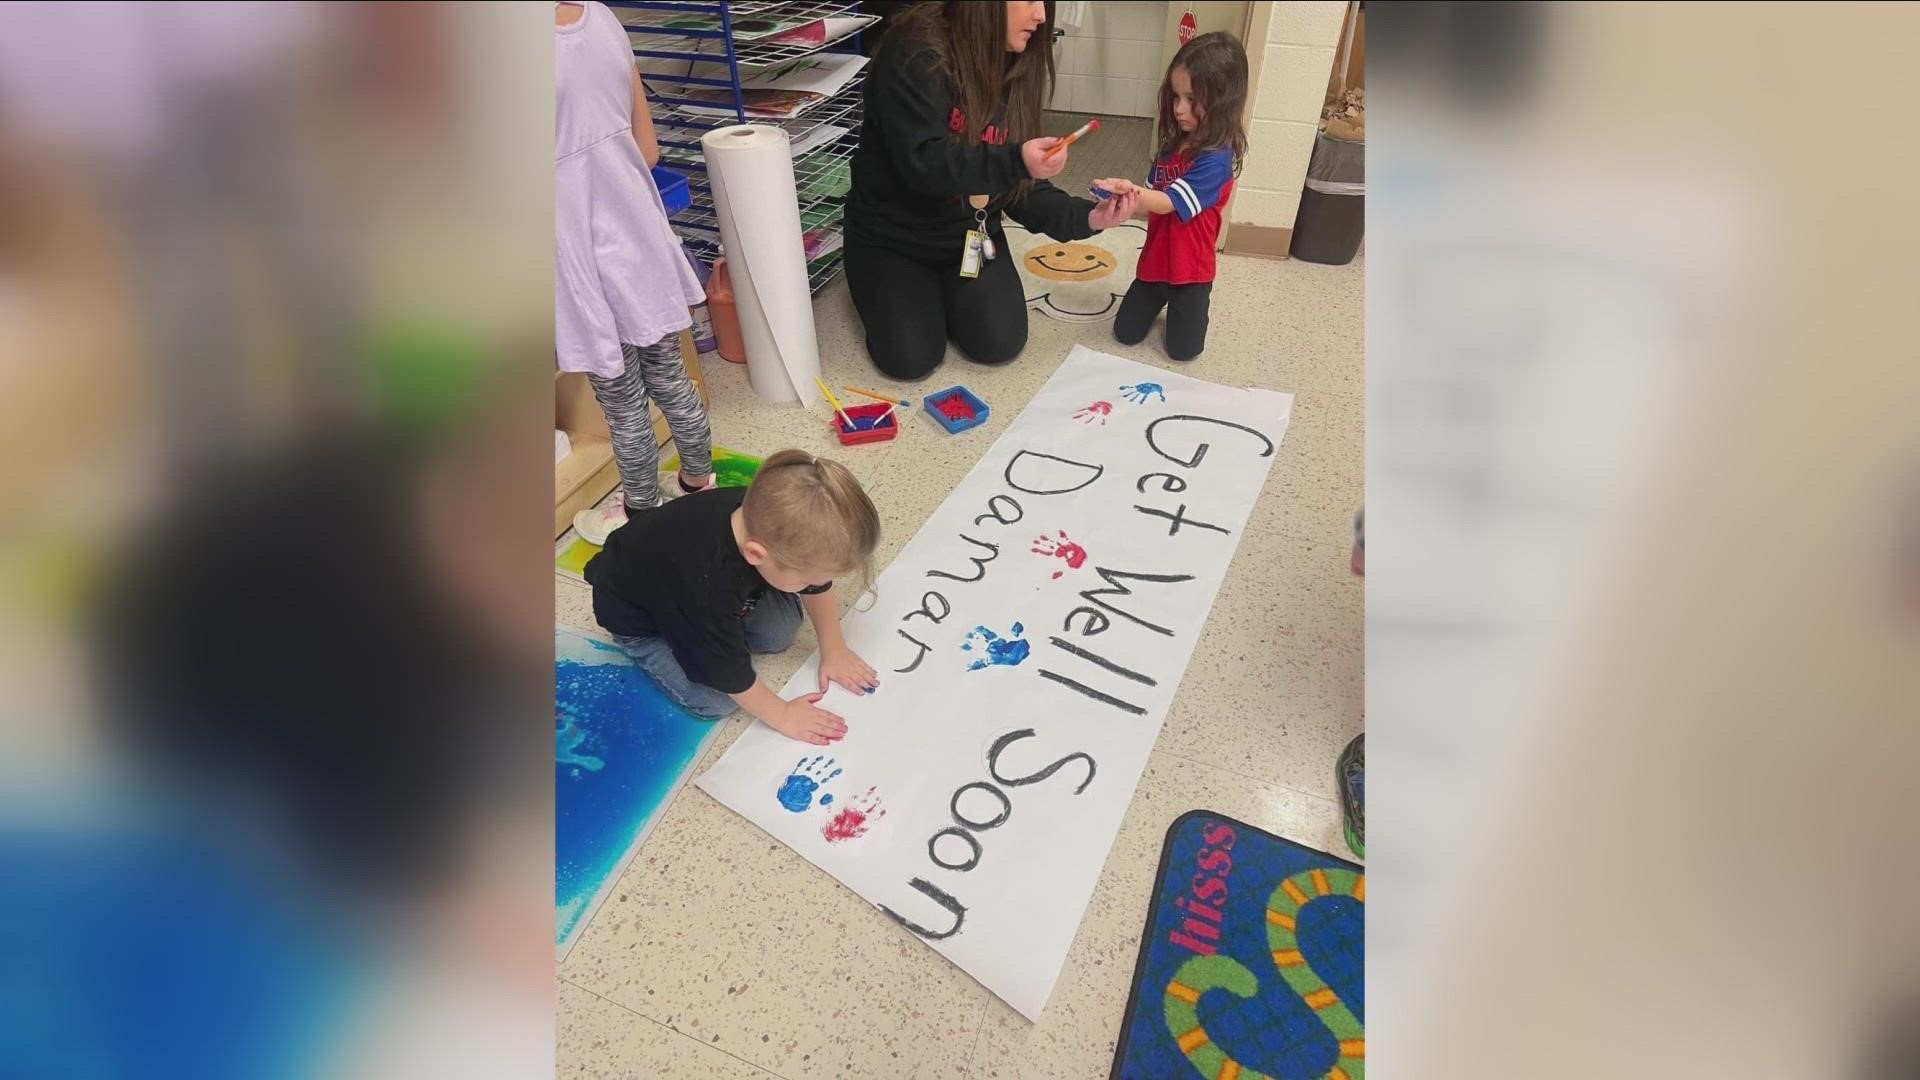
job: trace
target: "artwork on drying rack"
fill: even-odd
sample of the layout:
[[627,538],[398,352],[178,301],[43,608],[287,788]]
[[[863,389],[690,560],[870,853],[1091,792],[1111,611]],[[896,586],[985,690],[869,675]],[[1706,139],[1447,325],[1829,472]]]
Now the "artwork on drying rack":
[[[740,103],[749,119],[792,119],[826,98],[822,95],[803,90],[743,89],[740,95]],[[734,117],[736,113],[734,92],[730,89],[703,89],[684,90],[680,96],[693,104],[683,103],[679,105],[681,111],[698,115]]]
[[869,62],[867,57],[849,53],[819,53],[767,68],[742,79],[743,88],[802,91],[831,97],[847,86]]
[[[696,784],[845,884],[1031,1019],[1044,1006],[1289,420],[1291,395],[1221,386],[1078,347],[880,576],[875,598],[843,622],[848,642],[881,673],[881,688],[861,697],[833,688],[822,702],[849,722],[844,740],[818,751],[755,724]],[[787,698],[817,685],[817,655],[783,689]]]

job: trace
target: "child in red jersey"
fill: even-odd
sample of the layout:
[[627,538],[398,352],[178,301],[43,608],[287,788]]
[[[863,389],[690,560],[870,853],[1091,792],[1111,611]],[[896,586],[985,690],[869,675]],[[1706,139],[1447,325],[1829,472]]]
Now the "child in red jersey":
[[1159,150],[1147,187],[1120,178],[1095,180],[1095,187],[1116,194],[1137,193],[1149,227],[1135,278],[1116,316],[1114,334],[1123,345],[1141,342],[1163,306],[1167,311],[1166,349],[1172,360],[1194,359],[1204,348],[1221,215],[1244,157],[1247,139],[1242,120],[1246,102],[1249,63],[1241,43],[1229,33],[1211,32],[1195,38],[1176,52],[1160,91],[1157,127]]

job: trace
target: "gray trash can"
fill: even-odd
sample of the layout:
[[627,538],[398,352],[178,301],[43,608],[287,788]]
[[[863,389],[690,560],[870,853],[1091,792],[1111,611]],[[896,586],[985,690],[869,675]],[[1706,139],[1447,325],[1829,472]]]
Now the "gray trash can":
[[1316,263],[1340,265],[1352,262],[1364,238],[1364,143],[1335,140],[1320,134],[1316,141],[1295,223],[1289,251],[1292,257]]

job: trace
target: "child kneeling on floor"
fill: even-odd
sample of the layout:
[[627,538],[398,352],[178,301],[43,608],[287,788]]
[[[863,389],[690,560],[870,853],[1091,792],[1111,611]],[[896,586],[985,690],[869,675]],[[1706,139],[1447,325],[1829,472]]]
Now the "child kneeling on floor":
[[1222,217],[1248,146],[1243,122],[1248,82],[1248,61],[1240,41],[1225,32],[1211,32],[1192,39],[1175,54],[1159,93],[1157,125],[1158,153],[1146,188],[1123,178],[1099,179],[1093,186],[1110,193],[1139,195],[1137,215],[1148,218],[1148,229],[1134,280],[1115,315],[1114,334],[1119,343],[1133,345],[1144,339],[1163,306],[1167,313],[1165,344],[1170,359],[1188,362],[1203,352],[1208,326],[1211,288],[1216,272],[1215,248]]
[[[858,571],[864,578],[880,535],[877,511],[852,474],[840,463],[787,449],[767,459],[748,489],[729,488],[698,492],[631,519],[585,567],[597,621],[678,702],[701,717],[720,719],[741,708],[788,737],[820,745],[844,736],[845,721],[816,704],[831,682],[857,694],[878,687],[875,671],[845,644],[832,581]],[[819,691],[782,701],[756,674],[749,654],[782,652],[793,644],[803,613],[813,622],[821,650]]]

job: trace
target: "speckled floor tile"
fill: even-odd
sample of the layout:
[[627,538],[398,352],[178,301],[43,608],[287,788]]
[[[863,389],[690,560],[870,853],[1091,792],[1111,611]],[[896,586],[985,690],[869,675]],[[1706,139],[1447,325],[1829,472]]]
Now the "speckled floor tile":
[[936,1065],[966,1061],[989,992],[871,906],[702,792],[690,788],[681,794],[569,955],[562,977],[679,1032],[789,1078],[939,1075]]
[[558,991],[555,1077],[635,1078],[707,1077],[737,1080],[778,1080],[771,1073],[636,1014],[563,980]]
[[1031,1023],[996,999],[990,1001],[972,1060],[973,1076],[998,1080],[1083,1080],[1106,1075],[1114,1053],[1165,831],[1180,814],[1195,808],[1211,809],[1315,848],[1345,855],[1337,804],[1156,752],[1149,760],[1051,998],[1039,1021]]
[[583,582],[561,577],[556,574],[555,579],[556,618],[557,625],[576,628],[592,633],[605,633],[598,626],[592,614],[592,597],[591,588]]
[[[1196,376],[1224,383],[1329,393],[1360,399],[1364,390],[1364,267],[1361,259],[1342,267],[1321,266],[1294,260],[1279,261],[1222,255],[1211,303],[1206,351],[1190,364]],[[1146,343],[1158,343],[1164,328],[1155,327]]]
[[1231,656],[1240,671],[1251,671],[1278,647],[1308,647],[1360,657],[1364,646],[1364,592],[1362,582],[1350,574],[1350,548],[1271,533],[1250,532],[1242,538],[1202,635],[1222,635],[1218,655]]
[[[844,448],[831,436],[824,411],[765,405],[749,390],[744,368],[713,359],[706,365],[716,443],[756,454],[794,445],[846,461],[874,496],[884,527],[874,569],[881,572],[1077,344],[1223,384],[1292,390],[1297,410],[1070,953],[1051,1004],[1032,1025],[846,889],[693,787],[682,790],[563,968],[561,1059],[569,1075],[848,1077],[1099,1077],[1108,1069],[1164,829],[1180,812],[1203,805],[1344,856],[1331,762],[1361,720],[1363,591],[1346,571],[1351,516],[1363,493],[1362,269],[1222,257],[1207,352],[1191,365],[1166,359],[1157,327],[1139,346],[1114,343],[1110,323],[1070,324],[1031,315],[1026,355],[1009,366],[981,367],[954,355],[920,384],[894,383],[873,371],[843,281],[815,301],[824,380],[914,398],[959,382],[976,391],[995,411],[984,428],[956,438],[917,414],[890,444]],[[589,590],[564,579],[556,584],[556,619],[592,629]],[[810,627],[787,653],[756,659],[764,680],[779,687],[815,646]],[[695,772],[705,769],[752,721],[738,714],[725,724]]]
[[1249,518],[1248,530],[1256,534],[1269,532],[1336,545],[1351,545],[1353,517],[1364,501],[1364,411],[1360,402],[1314,391],[1295,391],[1294,410],[1262,494]]
[[[709,415],[715,444],[763,458],[783,449],[795,448],[843,462],[865,486],[880,476],[893,444],[856,447],[841,446],[832,430],[829,407],[823,402],[805,410],[796,403],[775,405],[762,402],[748,384],[745,368],[713,357],[703,362],[710,400]],[[826,369],[823,361],[823,378],[844,399],[837,386],[847,382]]]
[[1155,746],[1159,751],[1330,799],[1337,795],[1333,767],[1339,752],[1361,728],[1364,706],[1361,583],[1349,574],[1348,549],[1269,533],[1245,536]]

